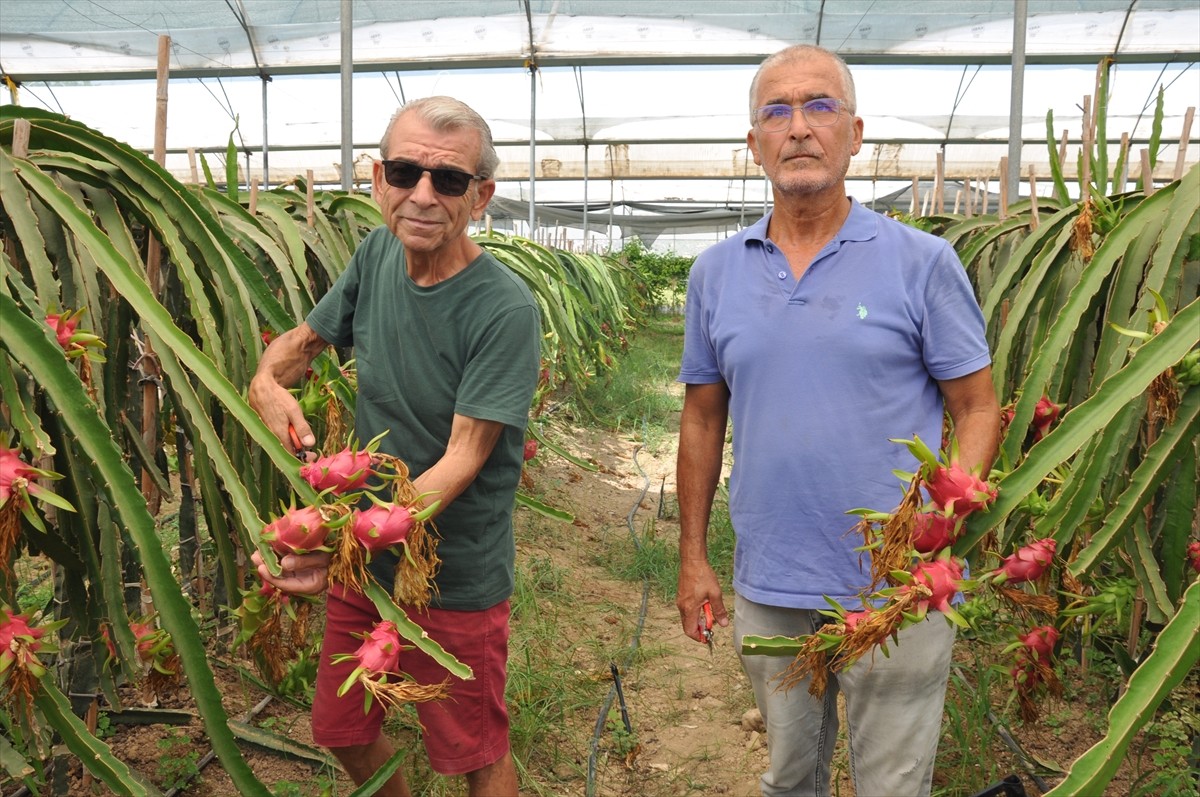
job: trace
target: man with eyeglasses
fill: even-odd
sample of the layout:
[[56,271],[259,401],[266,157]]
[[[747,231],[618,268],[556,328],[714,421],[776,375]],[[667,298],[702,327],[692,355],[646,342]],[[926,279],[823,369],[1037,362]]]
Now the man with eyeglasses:
[[[356,437],[365,442],[386,431],[379,449],[406,462],[419,492],[440,503],[435,519],[441,563],[429,608],[402,607],[435,640],[474,670],[474,680],[452,679],[449,699],[416,705],[431,768],[444,775],[465,774],[471,796],[516,795],[517,780],[504,695],[515,550],[511,518],[523,459],[524,431],[539,372],[540,325],[536,303],[523,281],[483,250],[467,234],[468,221],[480,218],[495,190],[494,171],[499,162],[488,125],[473,109],[449,97],[432,97],[409,102],[394,115],[381,142],[382,159],[373,164],[372,190],[386,224],[366,235],[344,273],[303,322],[269,344],[250,386],[249,402],[286,447],[292,448],[289,424],[305,448],[317,442],[289,390],[327,345],[353,346],[357,365]],[[313,708],[313,739],[331,750],[358,784],[368,780],[393,753],[381,730],[384,711],[376,700],[364,717],[361,685],[339,698],[336,692],[355,664],[331,665],[332,655],[354,652],[380,616],[365,596],[331,584]],[[283,556],[283,577],[272,578],[255,554],[260,575],[288,593],[317,594],[326,588],[328,555]],[[419,683],[440,683],[449,674],[419,650],[404,650],[399,666]],[[397,560],[396,555],[376,555],[368,567],[390,594]],[[398,770],[377,795],[410,795],[403,774]]]
[[[751,83],[750,150],[771,181],[775,207],[762,221],[700,254],[691,270],[686,304],[685,340],[679,381],[686,383],[677,468],[681,526],[678,605],[685,634],[701,641],[706,600],[719,626],[731,622],[716,575],[708,562],[706,538],[713,497],[722,473],[726,428],[732,419],[733,464],[729,482],[729,509],[735,535],[733,641],[739,651],[744,635],[811,635],[825,623],[826,595],[853,611],[871,589],[868,556],[855,548],[853,508],[889,509],[904,492],[892,469],[911,471],[918,465],[894,439],[918,436],[934,445],[941,439],[944,409],[951,416],[961,466],[987,471],[998,447],[999,420],[981,311],[956,253],[943,241],[866,209],[846,195],[845,177],[864,134],[850,72],[839,56],[820,48],[798,44],[766,58]],[[808,681],[783,692],[779,678],[792,661],[769,656],[741,656],[767,729],[769,768],[759,781],[763,795],[828,795],[832,753],[838,730],[837,694],[845,695],[851,771],[859,797],[925,795],[930,791],[954,633],[944,618],[933,616],[900,632],[888,656],[869,656],[830,677],[823,699],[808,694]]]

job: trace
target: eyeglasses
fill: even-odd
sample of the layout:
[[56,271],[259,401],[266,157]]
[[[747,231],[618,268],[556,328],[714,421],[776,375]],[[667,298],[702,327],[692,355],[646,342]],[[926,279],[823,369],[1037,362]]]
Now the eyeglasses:
[[830,126],[837,121],[845,105],[843,101],[833,98],[816,98],[798,106],[792,106],[788,104],[769,104],[756,109],[753,116],[754,124],[764,132],[777,132],[787,129],[791,124],[794,112],[799,110],[808,125],[814,127]]
[[465,194],[472,181],[486,179],[480,175],[475,175],[452,168],[427,168],[414,163],[402,160],[383,160],[384,178],[388,184],[401,189],[410,189],[416,186],[425,171],[430,174],[433,187],[437,193],[449,197],[459,197]]

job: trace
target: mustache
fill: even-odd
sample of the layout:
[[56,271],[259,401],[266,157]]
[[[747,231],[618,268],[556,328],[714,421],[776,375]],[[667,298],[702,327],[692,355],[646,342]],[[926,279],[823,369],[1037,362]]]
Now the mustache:
[[803,156],[816,157],[822,157],[823,153],[818,149],[802,146],[782,152],[781,155],[783,159]]

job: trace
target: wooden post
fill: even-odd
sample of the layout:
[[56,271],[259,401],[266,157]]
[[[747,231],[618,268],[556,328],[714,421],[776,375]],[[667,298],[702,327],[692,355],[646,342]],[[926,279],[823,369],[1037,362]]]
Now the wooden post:
[[309,228],[315,227],[314,189],[313,188],[313,171],[310,169],[306,171],[306,221]]
[[[151,452],[158,451],[157,427],[159,404],[158,392],[161,381],[161,369],[148,335],[144,340],[144,349],[139,361],[143,384],[141,430],[145,450]],[[165,166],[170,46],[170,35],[160,35],[158,39],[156,81],[155,127],[153,157],[158,166]],[[160,272],[161,248],[158,239],[148,230],[147,239],[146,274],[151,294],[157,298],[161,292],[161,276]],[[141,475],[141,491],[146,499],[151,516],[157,516],[161,503],[161,496],[147,466],[152,463],[145,463]],[[142,589],[143,611],[148,614],[153,610],[148,589]]]
[[912,179],[911,197],[910,206],[910,214],[916,216],[919,209],[919,177],[915,176]]
[[936,158],[936,169],[934,191],[933,205],[935,213],[940,214],[944,213],[944,151],[939,149]]
[[1153,177],[1150,162],[1149,149],[1143,149],[1140,151],[1141,171],[1142,189],[1145,196],[1151,196],[1154,192]]
[[960,207],[962,203],[963,195],[963,189],[956,190],[955,199],[953,212],[956,216],[960,211]]
[[14,125],[11,151],[12,157],[23,159],[28,157],[29,151],[29,145],[31,134],[31,122],[27,119],[21,119],[19,118],[14,120]]
[[1129,149],[1130,137],[1128,133],[1122,133],[1121,138],[1120,150],[1118,158],[1122,166],[1120,172],[1114,176],[1113,194],[1122,193],[1126,190],[1129,171]]
[[1179,142],[1176,162],[1173,174],[1173,180],[1180,180],[1183,175],[1189,136],[1196,109],[1194,106],[1187,109]]
[[1068,142],[1068,131],[1064,129],[1061,136],[1058,152],[1058,157],[1060,165],[1065,172],[1065,166]]
[[248,212],[252,215],[256,214],[259,186],[259,178],[252,178],[250,185],[250,195],[248,208]]
[[1040,224],[1036,178],[1034,168],[1031,164],[1028,170],[1029,178],[1031,209],[1030,226],[1031,230],[1036,230]]
[[989,193],[990,179],[986,178],[981,178],[980,183],[980,215],[985,215],[988,213],[989,199]]
[[999,189],[998,212],[998,218],[1003,221],[1007,216],[1008,201],[1008,157],[1003,155],[1000,159],[999,170]]
[[200,182],[199,176],[195,148],[189,147],[187,151],[191,183],[198,186]]
[[964,183],[965,205],[965,216],[970,219],[974,214],[974,185],[972,177],[966,177]]

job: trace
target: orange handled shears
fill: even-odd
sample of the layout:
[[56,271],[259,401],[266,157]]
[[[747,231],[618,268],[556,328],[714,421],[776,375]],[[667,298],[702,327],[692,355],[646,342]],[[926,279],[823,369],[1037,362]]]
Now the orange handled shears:
[[303,462],[307,462],[306,456],[308,449],[302,444],[298,434],[293,424],[289,423],[288,428],[289,436],[294,448],[294,454],[299,461]]
[[707,645],[711,656],[713,653],[713,632],[714,620],[710,602],[711,601],[705,600],[701,607],[702,613],[698,621],[698,628],[704,640]]

